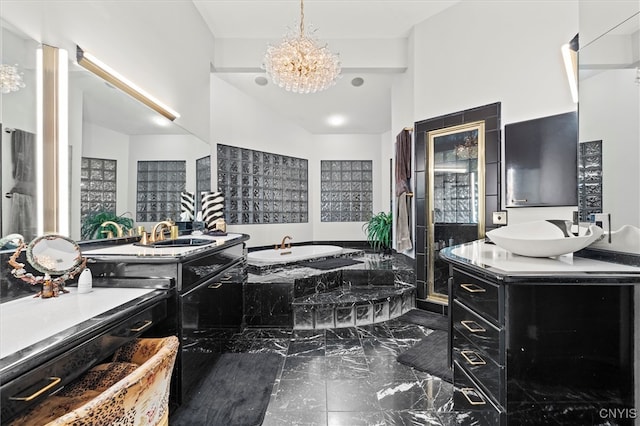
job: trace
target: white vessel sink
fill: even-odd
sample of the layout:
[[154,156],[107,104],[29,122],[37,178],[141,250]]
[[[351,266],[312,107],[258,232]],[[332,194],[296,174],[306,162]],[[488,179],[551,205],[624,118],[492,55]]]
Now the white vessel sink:
[[533,257],[546,257],[557,256],[575,252],[584,248],[596,241],[602,236],[603,230],[595,225],[579,228],[579,236],[574,236],[571,232],[571,222],[562,220],[540,220],[510,225],[489,231],[485,234],[499,247],[518,255]]

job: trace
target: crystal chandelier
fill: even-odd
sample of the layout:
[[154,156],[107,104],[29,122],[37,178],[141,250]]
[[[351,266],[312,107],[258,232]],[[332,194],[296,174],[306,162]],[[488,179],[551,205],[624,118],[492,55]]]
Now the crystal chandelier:
[[20,89],[25,87],[25,83],[22,81],[22,77],[17,69],[17,65],[15,66],[3,64],[0,64],[0,91],[2,94],[6,94],[17,91]]
[[338,56],[333,54],[329,49],[305,33],[304,24],[304,0],[301,0],[301,6],[300,29],[299,34],[294,33],[288,34],[278,46],[268,46],[264,59],[264,68],[271,77],[274,83],[288,91],[299,93],[313,93],[324,90],[335,84],[336,80],[340,75],[341,68]]

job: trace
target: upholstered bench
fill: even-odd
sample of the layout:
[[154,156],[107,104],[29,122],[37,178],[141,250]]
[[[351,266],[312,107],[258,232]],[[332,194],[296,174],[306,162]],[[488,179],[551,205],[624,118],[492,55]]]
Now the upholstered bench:
[[97,365],[56,394],[49,397],[12,422],[11,425],[45,425],[50,426],[75,425],[168,425],[168,406],[170,382],[179,344],[178,338],[174,336],[163,338],[145,338],[133,340],[117,350],[111,362]]

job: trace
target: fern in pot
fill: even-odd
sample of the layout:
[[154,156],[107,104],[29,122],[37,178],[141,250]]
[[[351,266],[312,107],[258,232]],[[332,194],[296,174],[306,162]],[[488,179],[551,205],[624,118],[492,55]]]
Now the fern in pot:
[[[82,240],[87,240],[102,239],[106,238],[106,234],[101,232],[103,230],[101,226],[102,223],[109,221],[116,223],[121,226],[125,235],[127,235],[127,231],[133,228],[134,224],[133,219],[122,216],[119,216],[111,212],[103,212],[105,211],[89,215],[83,219],[81,227],[81,236]],[[106,225],[104,230],[111,230],[115,235],[117,231],[112,225]]]
[[376,251],[380,250],[387,254],[390,254],[392,242],[392,214],[390,213],[380,212],[369,219],[363,226],[368,242],[372,247]]

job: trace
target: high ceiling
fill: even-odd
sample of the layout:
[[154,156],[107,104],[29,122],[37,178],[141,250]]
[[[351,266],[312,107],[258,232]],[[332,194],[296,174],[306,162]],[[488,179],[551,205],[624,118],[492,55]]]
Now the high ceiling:
[[[266,86],[257,85],[255,79],[266,75],[261,69],[264,52],[269,44],[277,44],[289,29],[297,29],[300,18],[300,0],[192,0],[216,39],[216,48],[225,51],[225,59],[212,64],[216,75],[277,113],[313,133],[366,133],[377,134],[391,130],[391,87],[394,77],[407,68],[398,65],[398,57],[403,57],[406,65],[406,54],[396,51],[388,55],[389,49],[406,45],[406,40],[413,26],[455,4],[461,0],[438,1],[434,0],[371,0],[367,1],[337,0],[305,0],[304,5],[305,27],[316,29],[316,37],[327,44],[332,51],[340,55],[343,71],[336,85],[322,92],[311,94],[290,93],[269,82]],[[330,125],[327,120],[334,115],[343,116],[344,124],[337,126]],[[360,77],[365,81],[359,88],[352,85],[352,79]],[[384,55],[390,56],[388,64]]]

